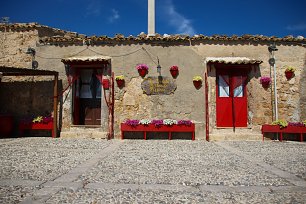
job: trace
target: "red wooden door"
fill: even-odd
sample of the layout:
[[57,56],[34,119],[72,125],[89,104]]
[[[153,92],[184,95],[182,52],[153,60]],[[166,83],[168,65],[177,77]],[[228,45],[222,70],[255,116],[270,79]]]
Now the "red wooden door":
[[244,69],[234,68],[228,68],[226,69],[217,69],[217,74],[216,107],[217,127],[247,127],[247,97],[246,93],[247,71]]
[[74,99],[74,125],[101,125],[101,97],[102,93],[100,80],[98,78],[94,69],[79,69],[80,76],[75,84]]

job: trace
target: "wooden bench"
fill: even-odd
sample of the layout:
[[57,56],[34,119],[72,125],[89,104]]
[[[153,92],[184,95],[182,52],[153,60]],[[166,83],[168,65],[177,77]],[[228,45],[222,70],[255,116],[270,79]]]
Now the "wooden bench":
[[122,123],[121,124],[121,139],[124,139],[124,132],[143,132],[144,136],[144,140],[148,139],[147,138],[147,132],[168,132],[168,139],[171,140],[172,138],[172,133],[175,132],[191,132],[192,134],[192,140],[195,140],[195,124],[191,124],[190,126],[184,125],[170,125],[172,126],[163,125],[159,127],[157,127],[153,124],[145,125],[140,125],[132,126]]
[[43,123],[28,123],[20,122],[19,125],[19,130],[20,136],[23,136],[24,135],[24,131],[27,130],[47,130],[51,131],[53,139],[55,137],[53,125],[53,122],[45,123],[47,124]]
[[296,126],[288,126],[284,128],[281,129],[279,125],[262,125],[261,131],[262,131],[263,138],[262,138],[264,142],[264,134],[267,133],[280,133],[280,141],[284,140],[283,139],[283,133],[294,134],[300,134],[300,142],[303,142],[303,134],[306,134],[306,127]]

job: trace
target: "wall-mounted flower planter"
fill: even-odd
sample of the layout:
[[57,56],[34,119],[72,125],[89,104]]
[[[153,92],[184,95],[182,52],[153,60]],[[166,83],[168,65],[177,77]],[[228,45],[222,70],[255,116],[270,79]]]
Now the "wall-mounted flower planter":
[[123,87],[124,86],[125,80],[123,79],[124,80],[121,79],[117,79],[116,82],[118,87]]
[[109,79],[103,79],[102,81],[102,85],[104,89],[109,89],[110,85],[110,83]]
[[137,69],[139,74],[141,77],[145,77],[148,72],[148,66],[145,64],[139,64],[136,66],[136,70]]
[[196,89],[197,89],[201,88],[203,79],[202,78],[201,76],[194,76],[193,79],[193,83]]
[[193,83],[196,89],[202,88],[201,87],[202,85],[202,81],[193,81]]
[[176,78],[177,77],[179,73],[179,69],[178,66],[174,65],[170,67],[170,72],[173,78]]
[[138,69],[138,72],[141,77],[145,77],[147,73],[147,70],[145,69]]
[[260,83],[261,83],[263,88],[265,88],[265,89],[270,87],[271,82],[271,78],[270,77],[266,77],[264,76],[260,78]]
[[288,81],[290,79],[294,76],[294,72],[290,71],[285,71],[285,75]]
[[173,78],[177,78],[177,77],[179,73],[179,71],[177,70],[170,70],[170,72]]
[[119,88],[124,86],[125,80],[124,75],[118,75],[120,76],[116,76],[115,78],[117,85]]

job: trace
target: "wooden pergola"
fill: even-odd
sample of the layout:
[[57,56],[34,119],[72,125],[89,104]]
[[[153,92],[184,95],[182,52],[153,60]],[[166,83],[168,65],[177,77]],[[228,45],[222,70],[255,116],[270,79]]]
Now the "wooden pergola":
[[58,109],[57,105],[58,97],[58,72],[54,71],[46,70],[40,70],[24,68],[20,68],[10,67],[0,66],[0,82],[1,84],[2,77],[9,76],[54,76],[53,95],[53,112],[54,110],[53,119],[53,132],[55,133],[54,137],[58,136],[57,135],[57,127]]

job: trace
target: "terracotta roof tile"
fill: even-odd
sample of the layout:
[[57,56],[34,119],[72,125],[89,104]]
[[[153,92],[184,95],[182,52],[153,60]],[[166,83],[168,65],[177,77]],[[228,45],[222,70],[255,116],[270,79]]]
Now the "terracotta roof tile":
[[260,64],[264,61],[255,59],[250,59],[246,57],[207,57],[205,60],[206,63],[214,63],[231,64]]
[[[40,43],[45,44],[59,44],[63,43],[70,44],[86,43],[87,44],[109,43],[132,42],[145,42],[149,43],[152,42],[156,43],[161,42],[166,42],[201,41],[234,41],[269,42],[282,42],[299,43],[301,42],[306,43],[306,38],[299,36],[298,37],[288,36],[281,38],[274,36],[253,35],[247,34],[241,36],[233,35],[232,36],[220,35],[205,36],[201,34],[192,36],[184,35],[163,35],[157,34],[154,36],[148,36],[143,32],[136,36],[131,36],[126,37],[121,34],[117,34],[113,37],[103,36],[94,36],[88,37],[85,35],[79,34],[75,32],[71,32],[49,27],[35,23],[18,23],[14,24],[0,24],[0,31],[17,31],[17,32],[37,29],[42,33],[40,36]],[[44,30],[48,30],[51,32],[44,32]]]

